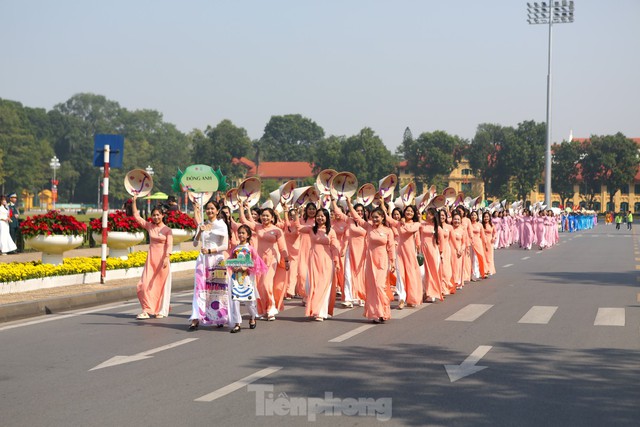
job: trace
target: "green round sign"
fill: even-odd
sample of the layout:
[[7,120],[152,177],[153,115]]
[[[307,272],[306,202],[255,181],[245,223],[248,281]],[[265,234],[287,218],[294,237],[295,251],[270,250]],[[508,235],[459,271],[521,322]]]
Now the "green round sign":
[[181,178],[181,184],[185,189],[187,191],[196,193],[213,192],[218,191],[219,181],[212,167],[205,165],[192,165],[187,167]]

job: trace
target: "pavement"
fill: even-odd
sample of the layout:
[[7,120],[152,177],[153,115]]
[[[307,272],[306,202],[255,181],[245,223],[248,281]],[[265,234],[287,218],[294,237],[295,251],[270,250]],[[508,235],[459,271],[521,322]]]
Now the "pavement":
[[[104,304],[137,299],[137,288],[138,278],[114,280],[108,280],[108,272],[105,284],[88,284],[57,287],[26,292],[4,294],[0,295],[0,323],[32,317],[56,313]],[[193,271],[182,271],[172,273],[172,291],[190,290],[193,286]],[[0,256],[0,270],[5,263],[38,261],[42,257],[42,252],[25,252],[23,253]],[[101,247],[81,248],[65,252],[65,257],[92,257],[101,255]],[[185,251],[193,250],[192,242],[183,242],[180,248]],[[138,251],[147,250],[149,245],[136,245],[133,250]]]

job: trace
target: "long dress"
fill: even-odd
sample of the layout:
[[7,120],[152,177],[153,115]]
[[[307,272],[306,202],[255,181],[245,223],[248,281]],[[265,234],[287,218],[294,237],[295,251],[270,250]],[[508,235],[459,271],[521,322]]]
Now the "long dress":
[[391,227],[396,230],[398,234],[397,241],[396,275],[397,279],[398,299],[403,300],[408,304],[413,305],[419,305],[422,301],[422,279],[420,273],[420,268],[417,260],[417,256],[415,238],[420,229],[420,222],[407,222],[397,221],[387,216],[388,223]]
[[535,235],[533,223],[533,217],[526,215],[521,216],[522,226],[522,231],[520,237],[520,244],[522,248],[526,250],[530,250],[533,244],[535,239]]
[[9,210],[4,206],[0,204],[0,252],[4,254],[17,250],[17,247],[15,243],[11,238],[10,234],[9,219]]
[[[303,234],[299,236],[298,252],[299,254],[298,261],[295,293],[300,296],[304,297],[306,301],[306,291],[305,287],[308,271],[308,265],[307,258],[310,246],[310,239],[308,234]],[[307,218],[306,220],[300,219],[300,224],[311,226],[314,224],[314,218]]]
[[298,278],[298,269],[300,254],[300,237],[297,228],[290,224],[286,224],[283,229],[288,255],[289,253],[290,267],[285,276],[285,297],[293,297],[296,293],[296,286]]
[[376,227],[358,217],[357,222],[359,226],[366,230],[366,235],[365,274],[364,273],[365,290],[364,317],[374,320],[387,320],[391,318],[390,299],[387,291],[388,273],[390,265],[395,265],[394,243],[394,239],[392,230],[382,225]]
[[486,267],[484,251],[484,240],[482,223],[477,222],[471,223],[470,227],[472,239],[471,248],[472,280],[477,280],[484,277],[486,273]]
[[442,290],[444,295],[454,294],[456,290],[456,286],[453,280],[452,262],[451,243],[450,245],[451,234],[454,228],[449,224],[444,223],[439,230],[439,248],[441,255],[441,260]]
[[299,226],[299,230],[301,234],[308,234],[310,237],[310,250],[308,260],[309,264],[307,278],[308,284],[306,287],[308,290],[305,315],[323,319],[328,318],[329,312],[329,305],[334,277],[334,265],[339,261],[339,247],[334,229],[327,232],[319,228],[315,234],[312,227],[308,226]]
[[[209,228],[201,231],[202,248],[214,251],[210,254],[199,253],[196,263],[194,278],[194,290],[192,304],[192,313],[189,320],[198,320],[201,325],[216,325],[221,326],[229,323],[229,314],[230,308],[228,292],[229,285],[228,276],[226,268],[222,263],[228,250],[229,235],[227,227],[223,220],[217,219],[212,222],[206,220],[204,224]],[[198,245],[198,241],[194,241],[194,245]]]
[[343,301],[357,303],[365,298],[366,294],[364,277],[365,261],[366,237],[367,232],[365,228],[338,211],[335,216],[348,223],[346,248],[345,255],[344,278]]
[[463,217],[461,220],[461,224],[466,234],[465,241],[465,245],[466,249],[463,255],[463,280],[467,282],[471,280],[471,254],[472,236],[470,228],[472,223],[468,217]]
[[[267,266],[267,272],[258,276],[257,284],[258,298],[258,315],[272,318],[279,312],[274,293],[274,288],[278,288],[284,290],[284,283],[285,277],[276,274],[281,257],[287,257],[286,244],[283,231],[272,223],[267,226],[246,219],[242,222],[249,226],[254,232],[257,237],[257,252]],[[276,284],[276,280],[283,282]],[[301,264],[305,262],[301,259]]]
[[[452,275],[452,279],[456,287],[461,287],[464,285],[462,277],[463,277],[463,263],[465,248],[465,233],[464,229],[461,225],[453,228],[450,234],[451,254]],[[457,256],[460,251],[461,255]]]
[[438,244],[435,241],[435,233],[434,224],[422,223],[420,229],[421,248],[424,258],[424,263],[423,268],[425,269],[424,284],[424,288],[427,296],[432,302],[436,299],[443,300],[441,265],[441,261]]
[[147,257],[140,281],[137,286],[137,295],[144,313],[155,315],[168,316],[171,290],[171,267],[169,262],[167,268],[163,268],[164,261],[168,261],[171,253],[173,242],[172,232],[170,228],[163,224],[159,225],[154,224],[143,219],[138,212],[134,212],[134,216],[139,224],[148,232],[150,242]]
[[483,224],[483,229],[485,245],[485,252],[486,270],[487,274],[492,275],[496,273],[494,262],[494,244],[497,239],[494,227],[490,224],[485,228]]

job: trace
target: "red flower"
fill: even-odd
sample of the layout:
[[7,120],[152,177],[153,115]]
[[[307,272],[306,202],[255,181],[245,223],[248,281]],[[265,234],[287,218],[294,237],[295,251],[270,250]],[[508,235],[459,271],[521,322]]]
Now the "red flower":
[[194,230],[198,227],[194,219],[188,215],[179,211],[168,211],[164,219],[164,223],[170,228],[189,230]]
[[[107,225],[107,230],[110,231],[132,232],[133,233],[142,231],[143,229],[133,216],[127,216],[125,211],[121,210],[116,211],[108,214]],[[90,222],[90,226],[93,231],[98,232],[102,232],[102,217],[94,219]]]
[[21,232],[26,239],[40,235],[50,235],[54,234],[63,235],[73,235],[75,236],[82,235],[86,232],[87,228],[86,224],[78,222],[73,216],[59,214],[59,211],[50,211],[45,214],[32,216],[21,222]]

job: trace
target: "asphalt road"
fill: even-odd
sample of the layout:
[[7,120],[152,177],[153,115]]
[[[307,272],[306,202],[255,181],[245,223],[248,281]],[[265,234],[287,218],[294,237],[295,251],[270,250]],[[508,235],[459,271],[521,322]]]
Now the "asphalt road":
[[496,254],[497,275],[485,281],[470,284],[444,302],[393,312],[393,319],[379,326],[368,323],[362,316],[362,308],[338,311],[333,319],[321,323],[306,320],[300,302],[293,300],[275,322],[259,322],[256,330],[249,330],[246,320],[241,334],[230,334],[227,329],[202,328],[193,334],[186,331],[191,295],[188,291],[172,295],[172,317],[137,322],[138,302],[132,301],[0,325],[0,426],[274,426],[307,424],[344,425],[541,426],[640,425],[640,311],[638,301],[640,252],[636,236],[629,231],[602,225],[593,230],[561,235],[561,244],[545,251],[500,250]]

